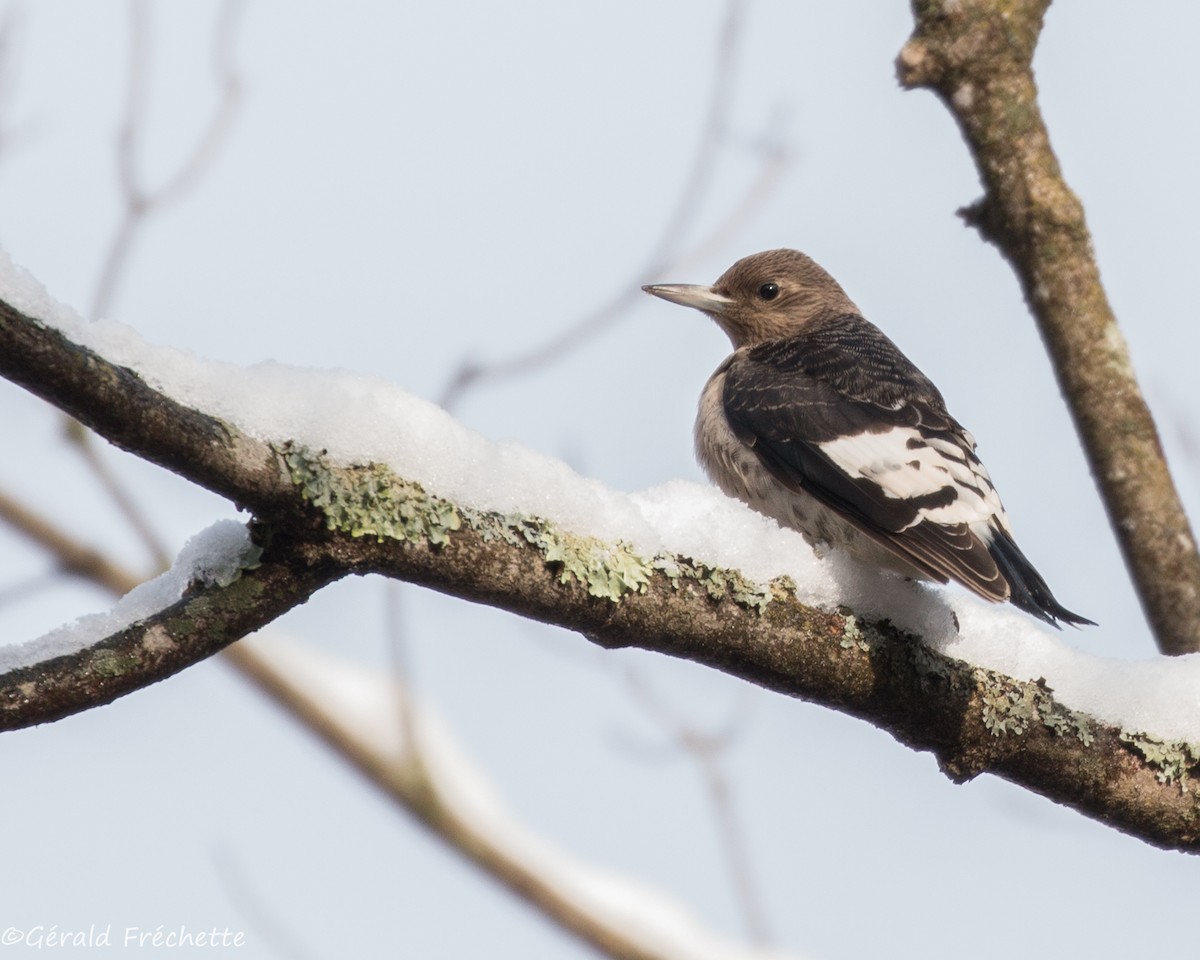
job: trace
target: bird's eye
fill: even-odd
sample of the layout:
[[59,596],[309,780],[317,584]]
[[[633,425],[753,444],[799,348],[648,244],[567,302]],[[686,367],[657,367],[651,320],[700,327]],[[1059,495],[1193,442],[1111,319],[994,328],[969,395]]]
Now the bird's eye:
[[766,301],[774,300],[779,294],[780,289],[777,283],[769,282],[760,286],[758,290],[758,294],[760,298]]

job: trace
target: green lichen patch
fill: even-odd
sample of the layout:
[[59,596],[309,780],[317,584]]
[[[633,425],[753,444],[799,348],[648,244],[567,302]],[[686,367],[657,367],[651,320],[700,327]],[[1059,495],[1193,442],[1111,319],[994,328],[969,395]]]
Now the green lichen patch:
[[995,737],[1024,734],[1037,717],[1037,697],[1032,685],[1005,680],[994,674],[982,672],[983,676],[981,694],[983,721],[986,729]]
[[451,532],[461,528],[462,517],[450,501],[428,495],[419,484],[398,477],[386,466],[379,464],[354,465],[333,467],[324,452],[315,452],[289,442],[278,450],[288,467],[292,481],[301,491],[303,497],[323,514],[327,529],[355,537],[372,536],[380,541],[391,539],[411,542],[426,541],[436,546],[447,543]]
[[1086,714],[1070,710],[1052,700],[1051,709],[1040,711],[1041,722],[1058,736],[1074,736],[1083,746],[1090,746],[1094,738],[1091,722]]
[[627,594],[644,592],[652,569],[648,562],[638,556],[624,543],[608,544],[595,538],[576,536],[562,531],[549,524],[522,519],[516,526],[525,541],[539,549],[547,563],[558,571],[559,582],[565,584],[573,579],[586,587],[589,595],[617,601]]
[[839,644],[842,649],[849,649],[856,648],[867,653],[871,648],[865,633],[865,624],[860,626],[860,622],[854,614],[847,607],[839,607],[838,612],[843,618],[843,634]]
[[1134,748],[1154,771],[1159,782],[1165,784],[1178,783],[1183,792],[1187,793],[1190,774],[1200,763],[1200,746],[1184,741],[1167,741],[1139,732],[1120,731],[1119,739]]
[[323,514],[327,529],[357,536],[446,545],[452,532],[466,527],[478,533],[483,540],[535,547],[564,585],[574,580],[585,587],[589,595],[617,601],[626,595],[644,593],[654,572],[662,573],[676,591],[697,584],[715,601],[729,600],[740,606],[762,612],[773,599],[794,593],[794,583],[783,577],[765,586],[749,580],[734,570],[710,566],[686,558],[662,554],[646,559],[624,543],[609,544],[596,538],[568,533],[541,519],[458,507],[449,501],[428,494],[418,483],[397,477],[390,468],[379,464],[339,466],[331,463],[325,453],[289,443],[277,448],[303,498]]
[[1089,720],[1085,714],[1070,710],[1054,700],[1052,692],[1042,679],[1036,682],[1016,681],[990,671],[976,670],[975,674],[980,690],[984,725],[993,736],[1024,735],[1034,723],[1039,723],[1058,736],[1073,736],[1086,746],[1092,744],[1093,734]]
[[665,575],[675,590],[685,589],[693,584],[704,589],[710,598],[718,602],[729,600],[744,608],[763,613],[771,601],[787,591],[789,584],[794,593],[794,585],[784,577],[765,586],[750,580],[736,570],[712,566],[684,557],[662,554],[657,554],[650,562],[651,567]]
[[717,601],[729,600],[745,608],[762,612],[771,600],[793,594],[796,586],[787,578],[780,578],[766,586],[753,582],[734,570],[706,565],[684,557],[660,553],[646,559],[622,542],[610,544],[596,538],[568,533],[541,519],[516,515],[463,511],[463,522],[488,541],[501,540],[515,545],[523,543],[533,546],[541,552],[547,563],[556,569],[562,584],[574,580],[585,586],[590,595],[617,601],[626,595],[644,593],[654,572],[663,574],[673,590],[687,589],[691,584],[702,587],[709,597]]

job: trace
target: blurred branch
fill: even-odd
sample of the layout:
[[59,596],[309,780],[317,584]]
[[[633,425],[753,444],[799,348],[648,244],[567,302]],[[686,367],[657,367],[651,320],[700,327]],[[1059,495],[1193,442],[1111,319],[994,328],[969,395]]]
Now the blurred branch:
[[628,309],[641,295],[641,286],[659,279],[671,268],[686,272],[686,265],[716,247],[748,221],[776,186],[791,157],[778,135],[769,130],[756,149],[763,155],[761,167],[741,198],[707,236],[685,252],[684,245],[710,183],[729,122],[740,40],[748,0],[728,0],[718,39],[716,67],[706,117],[688,175],[684,179],[677,201],[642,269],[618,287],[614,297],[542,343],[511,359],[485,364],[464,361],[450,379],[438,402],[445,409],[454,410],[471,389],[532,373],[565,357],[627,314]]
[[321,955],[309,949],[308,945],[274,914],[260,892],[251,881],[232,847],[220,846],[213,851],[213,859],[217,872],[238,912],[252,924],[259,941],[267,946],[267,953],[288,960],[322,960]]
[[[0,374],[25,386],[133,451],[255,511],[264,549],[261,568],[248,572],[223,592],[211,587],[105,642],[102,662],[88,664],[89,651],[0,678],[0,709],[10,727],[82,709],[160,678],[150,628],[158,625],[192,657],[265,624],[318,586],[348,574],[380,573],[576,631],[604,647],[634,646],[698,662],[786,694],[830,706],[887,730],[906,745],[937,754],[944,772],[959,781],[990,771],[1160,847],[1200,852],[1195,795],[1180,787],[1200,761],[1190,744],[1147,746],[1153,739],[1088,719],[1057,701],[1044,683],[1019,681],[942,656],[889,624],[806,607],[779,583],[757,588],[732,570],[715,570],[684,557],[637,558],[624,544],[597,544],[567,567],[562,553],[570,535],[536,517],[490,515],[440,498],[376,465],[339,466],[301,447],[266,442],[161,395],[142,380],[4,304],[0,304]],[[569,572],[599,568],[596,584]],[[264,591],[261,609],[246,602],[255,589]],[[43,690],[56,691],[53,703],[39,705]],[[619,575],[606,558],[621,558]],[[88,700],[90,678],[99,699]]]
[[[150,5],[148,0],[130,0],[130,46],[126,102],[117,137],[117,168],[123,212],[104,259],[90,311],[93,320],[108,314],[119,282],[125,271],[134,244],[151,217],[185,196],[209,169],[233,125],[242,97],[242,86],[233,55],[237,24],[246,0],[225,0],[219,12],[213,34],[212,61],[219,98],[193,149],[183,158],[175,172],[154,189],[147,188],[139,174],[137,157],[144,133],[150,52]],[[164,569],[170,562],[169,554],[135,499],[126,492],[94,446],[88,433],[68,423],[67,434],[116,507],[147,548],[157,569]]]
[[0,156],[8,151],[19,138],[11,124],[10,114],[15,96],[16,85],[14,79],[16,72],[13,65],[16,58],[16,36],[20,26],[20,16],[16,7],[8,6],[0,16]]
[[135,499],[123,486],[96,447],[89,432],[76,419],[65,417],[64,422],[67,438],[88,466],[102,489],[150,553],[154,568],[160,571],[169,567],[171,558],[163,542]]
[[1031,62],[1050,0],[964,0],[954,3],[913,2],[916,27],[896,62],[901,83],[908,88],[930,88],[957,120],[985,187],[984,197],[962,212],[964,219],[1000,249],[1015,271],[1048,350],[1144,610],[1163,653],[1181,654],[1200,650],[1200,555],[1165,461],[1151,414],[1142,396],[1123,337],[1102,285],[1082,205],[1064,180],[1039,108]]
[[139,176],[137,155],[142,140],[146,98],[149,87],[146,78],[149,66],[149,17],[151,6],[147,0],[130,0],[131,23],[129,69],[126,103],[117,138],[118,174],[123,204],[122,218],[108,248],[90,313],[92,319],[102,318],[111,307],[116,288],[135,240],[149,218],[186,195],[208,170],[231,129],[242,100],[242,86],[233,55],[237,22],[245,6],[245,0],[225,0],[219,12],[213,36],[212,62],[219,93],[218,101],[195,146],[182,160],[177,170],[154,189],[149,189]]
[[86,547],[0,489],[0,518],[13,529],[43,548],[56,559],[61,569],[96,584],[118,596],[122,595],[139,583],[141,579],[117,564],[99,551]]
[[[783,960],[784,954],[766,954],[724,943],[647,886],[574,860],[516,822],[492,793],[491,786],[436,720],[410,699],[404,686],[383,681],[374,673],[357,676],[347,663],[325,659],[277,641],[231,648],[245,674],[291,712],[304,717],[309,727],[447,844],[560,925],[607,956],[623,960],[713,960],[734,956],[749,960]],[[402,737],[383,718],[398,712],[409,715],[411,727]]]
[[625,677],[638,702],[675,741],[679,749],[695,762],[699,770],[714,813],[718,833],[747,932],[752,942],[763,945],[770,941],[769,927],[750,861],[747,843],[734,807],[734,799],[724,767],[723,756],[738,733],[745,716],[745,699],[725,728],[714,733],[702,731],[693,723],[672,709],[637,671],[630,668],[625,671]]

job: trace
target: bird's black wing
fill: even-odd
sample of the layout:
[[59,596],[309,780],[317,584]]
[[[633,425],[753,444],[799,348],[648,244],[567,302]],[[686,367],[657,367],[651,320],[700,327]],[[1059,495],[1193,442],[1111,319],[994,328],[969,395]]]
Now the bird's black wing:
[[975,456],[972,437],[950,416],[937,389],[882,332],[858,316],[839,316],[814,319],[801,334],[757,346],[735,356],[726,373],[723,399],[725,415],[738,438],[752,448],[770,472],[784,485],[804,490],[879,543],[942,583],[953,578],[989,600],[1017,599],[1005,570],[993,553],[994,532],[1011,543],[1005,513],[985,470]]

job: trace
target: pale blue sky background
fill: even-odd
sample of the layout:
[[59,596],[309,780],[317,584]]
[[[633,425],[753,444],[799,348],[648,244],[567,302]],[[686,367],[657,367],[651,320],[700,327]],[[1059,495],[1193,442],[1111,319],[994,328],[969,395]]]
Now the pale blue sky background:
[[[237,46],[247,97],[231,139],[200,187],[143,234],[112,312],[151,339],[231,362],[278,361],[367,371],[434,398],[462,358],[501,359],[537,343],[616,294],[642,270],[692,159],[713,76],[721,3],[296,3],[251,0]],[[561,958],[592,955],[442,849],[217,662],[106,707],[44,728],[0,737],[7,868],[0,880],[0,925],[227,926],[247,931],[246,957],[301,955],[272,950],[271,925],[282,926],[314,956]],[[750,2],[730,128],[694,237],[719,220],[756,170],[755,142],[768,128],[795,156],[779,191],[743,231],[677,281],[710,281],[739,255],[779,245],[810,252],[941,387],[953,411],[975,434],[1024,547],[1066,605],[1102,623],[1067,640],[1106,655],[1140,659],[1154,653],[1033,327],[1008,267],[953,215],[979,188],[950,117],[930,94],[899,91],[891,65],[912,24],[900,0],[840,3]],[[920,756],[860,722],[752,689],[750,719],[728,760],[772,934],[779,946],[830,958],[971,956],[1130,954],[1195,907],[1200,864],[1156,851],[989,777],[955,788]],[[413,589],[402,600],[416,678],[525,820],[579,855],[662,886],[732,937],[742,933],[699,780],[625,691],[617,668],[636,663],[670,701],[705,725],[722,725],[746,686],[706,670],[633,652],[603,653],[575,637]],[[1055,5],[1036,64],[1055,147],[1087,209],[1105,279],[1189,503],[1197,501],[1197,471],[1178,438],[1193,427],[1196,102],[1198,10],[1182,0],[1139,7],[1108,1]],[[123,100],[129,27],[124,2],[46,0],[18,6],[8,116],[19,137],[0,157],[0,243],[61,299],[86,311],[118,212],[112,139]],[[608,332],[550,370],[468,396],[459,413],[474,428],[567,458],[580,471],[626,491],[699,474],[690,453],[694,399],[728,344],[704,318],[645,298]],[[57,418],[16,388],[0,384],[7,450],[0,482],[91,541],[141,563],[135,544],[61,441]],[[156,4],[153,97],[142,170],[156,184],[189,149],[214,98],[206,57],[215,3]],[[374,580],[331,588],[284,621],[288,630],[345,655],[386,664],[384,589]],[[174,548],[230,508],[159,470],[113,455]],[[65,583],[0,607],[2,642],[17,642],[107,602],[94,590]],[[0,531],[0,590],[47,570],[44,558]]]

